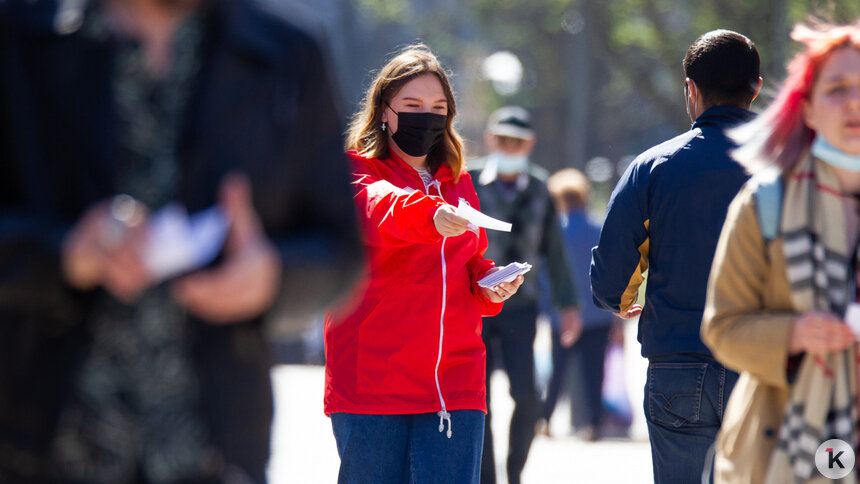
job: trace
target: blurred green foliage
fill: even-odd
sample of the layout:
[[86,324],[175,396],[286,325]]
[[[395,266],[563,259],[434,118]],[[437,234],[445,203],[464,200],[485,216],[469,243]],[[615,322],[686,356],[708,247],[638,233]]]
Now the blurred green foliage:
[[[347,0],[380,22],[407,26],[432,47],[461,77],[461,99],[471,111],[465,113],[466,131],[480,148],[481,119],[491,110],[503,104],[516,103],[531,109],[534,115],[539,141],[533,158],[551,171],[566,166],[582,167],[593,156],[606,156],[613,160],[639,152],[690,127],[684,108],[682,59],[690,43],[702,33],[719,28],[733,29],[750,37],[759,48],[766,90],[753,109],[761,109],[784,75],[784,66],[796,48],[788,37],[793,24],[813,17],[844,24],[860,18],[860,0],[849,0],[527,0]],[[520,57],[526,74],[520,91],[511,95],[496,94],[488,81],[481,78],[479,66],[482,58],[498,50],[508,50]]]

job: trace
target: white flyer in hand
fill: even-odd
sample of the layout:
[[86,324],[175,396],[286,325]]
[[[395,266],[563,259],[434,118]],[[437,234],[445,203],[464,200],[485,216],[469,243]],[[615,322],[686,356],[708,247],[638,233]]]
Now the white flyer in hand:
[[483,227],[487,229],[509,232],[511,232],[512,224],[490,217],[471,207],[467,201],[461,198],[460,198],[458,207],[457,208],[457,215],[466,219],[473,224],[479,227]]
[[486,276],[478,281],[479,286],[490,288],[494,287],[502,282],[511,282],[519,275],[527,273],[531,269],[531,265],[527,263],[512,262],[499,270]]
[[860,341],[860,303],[853,302],[848,305],[846,310],[845,319],[846,322],[854,333],[856,338]]
[[215,259],[224,244],[229,226],[229,222],[225,214],[216,206],[189,216],[184,207],[178,204],[170,204],[153,215],[149,223],[149,240],[143,255],[144,262],[156,282],[202,267]]

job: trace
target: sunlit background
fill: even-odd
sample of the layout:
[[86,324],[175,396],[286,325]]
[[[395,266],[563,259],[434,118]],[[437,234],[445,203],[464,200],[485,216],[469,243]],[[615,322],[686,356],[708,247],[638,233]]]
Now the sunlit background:
[[[860,2],[853,0],[741,0],[719,1],[649,0],[298,0],[310,14],[321,19],[340,84],[345,115],[356,111],[374,74],[400,46],[422,41],[435,51],[451,73],[458,101],[458,127],[467,140],[468,157],[484,156],[483,131],[489,112],[505,104],[520,104],[531,111],[538,139],[531,161],[552,172],[563,167],[579,167],[595,185],[591,211],[599,218],[619,176],[638,153],[689,128],[683,97],[682,59],[693,39],[705,32],[722,27],[743,33],[756,43],[762,59],[763,94],[753,105],[754,111],[763,108],[783,77],[785,64],[797,47],[788,39],[792,24],[813,17],[845,23],[860,18]],[[275,426],[274,455],[270,472],[274,482],[335,482],[337,457],[329,422],[322,414],[322,368],[317,366],[279,366],[272,372],[280,404]],[[556,411],[554,439],[537,438],[523,476],[527,484],[562,482],[651,482],[650,456],[643,422],[634,420],[630,438],[585,444],[567,436],[566,410]],[[285,363],[323,363],[320,321],[292,334],[280,335],[279,355]],[[638,357],[635,321],[626,328],[624,375],[632,414],[640,415],[646,362]],[[506,422],[512,406],[502,374],[496,373],[493,384],[497,453],[502,456]],[[537,369],[546,373],[549,362],[549,330],[542,325],[536,343]]]

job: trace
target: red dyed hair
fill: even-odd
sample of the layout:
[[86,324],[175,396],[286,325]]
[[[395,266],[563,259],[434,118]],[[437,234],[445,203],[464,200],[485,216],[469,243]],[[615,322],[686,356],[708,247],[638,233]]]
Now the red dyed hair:
[[854,24],[841,26],[823,23],[808,25],[797,24],[791,34],[791,38],[805,45],[806,49],[795,56],[788,65],[786,79],[772,104],[754,120],[730,131],[729,135],[740,145],[732,154],[738,161],[752,171],[769,164],[775,164],[785,171],[791,170],[811,144],[815,136],[814,131],[807,127],[803,118],[803,102],[808,100],[821,67],[835,50],[850,47],[860,50],[860,21]]

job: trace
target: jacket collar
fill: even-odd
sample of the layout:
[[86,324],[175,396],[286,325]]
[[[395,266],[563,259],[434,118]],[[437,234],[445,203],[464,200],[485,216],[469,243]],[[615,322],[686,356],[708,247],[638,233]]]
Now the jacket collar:
[[709,108],[697,118],[692,127],[693,129],[700,128],[707,126],[712,126],[720,128],[724,128],[728,126],[740,124],[750,120],[755,117],[755,113],[745,109],[733,106],[722,105],[720,106],[714,106]]
[[[447,182],[455,180],[454,179],[453,171],[448,164],[442,164],[433,176],[434,179],[440,182]],[[393,164],[404,170],[410,170],[414,171],[414,168],[399,157],[394,151],[389,149],[388,157]]]

